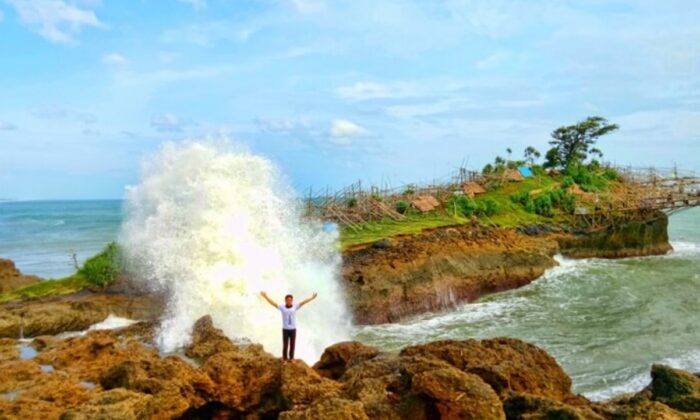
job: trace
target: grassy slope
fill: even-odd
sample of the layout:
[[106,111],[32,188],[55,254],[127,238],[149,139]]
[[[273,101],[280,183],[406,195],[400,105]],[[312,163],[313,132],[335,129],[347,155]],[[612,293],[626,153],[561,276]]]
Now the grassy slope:
[[[497,225],[504,227],[516,227],[521,225],[543,223],[556,224],[565,220],[566,216],[557,211],[554,217],[550,218],[527,212],[524,207],[511,201],[510,197],[514,192],[529,191],[540,189],[546,190],[562,180],[547,176],[531,177],[521,182],[511,182],[496,190],[475,197],[477,202],[489,199],[495,200],[499,206],[498,213],[490,217],[481,217],[482,223]],[[359,232],[346,227],[341,230],[341,249],[344,250],[353,245],[373,242],[380,239],[401,234],[417,234],[423,229],[469,222],[466,218],[452,216],[447,209],[425,214],[411,214],[401,221],[395,221],[390,219],[368,222],[362,225]]]
[[46,280],[35,283],[25,287],[13,290],[0,294],[0,302],[4,302],[18,299],[37,298],[41,297],[68,294],[81,290],[89,285],[89,282],[82,276],[76,273],[74,275],[60,279],[50,280]]

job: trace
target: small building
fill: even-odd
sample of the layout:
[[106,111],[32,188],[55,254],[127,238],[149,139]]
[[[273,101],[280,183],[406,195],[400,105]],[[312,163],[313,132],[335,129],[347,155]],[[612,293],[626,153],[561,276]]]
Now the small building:
[[423,195],[417,197],[411,201],[411,206],[421,212],[427,212],[432,211],[440,207],[440,203],[434,196],[430,195]]
[[531,168],[525,166],[521,166],[517,168],[518,172],[525,178],[533,177],[534,175],[531,169]]
[[463,193],[471,198],[475,197],[477,195],[481,194],[486,193],[486,190],[479,184],[473,181],[469,181],[462,184],[462,189]]
[[508,181],[515,182],[519,182],[524,180],[525,178],[517,169],[506,168],[502,176],[503,180]]

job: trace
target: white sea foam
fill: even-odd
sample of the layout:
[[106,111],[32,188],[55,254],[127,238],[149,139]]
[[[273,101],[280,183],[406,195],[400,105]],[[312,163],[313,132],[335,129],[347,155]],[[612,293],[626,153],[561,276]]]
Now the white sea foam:
[[104,330],[115,329],[129,326],[134,324],[139,321],[126,318],[120,317],[110,314],[104,321],[91,325],[88,329],[88,331],[100,330]]
[[671,244],[674,250],[671,255],[685,256],[694,255],[700,254],[700,243],[681,241],[672,241]]
[[156,338],[162,351],[173,351],[189,342],[192,324],[201,316],[211,315],[215,324],[230,337],[245,337],[263,344],[267,350],[277,352],[281,347],[281,316],[258,295],[263,289],[280,304],[286,293],[293,293],[297,302],[315,291],[319,293],[318,300],[298,312],[297,356],[309,361],[315,360],[326,346],[349,336],[350,325],[339,279],[340,256],[336,247],[337,231],[325,231],[321,222],[303,221],[298,201],[276,167],[269,160],[240,149],[226,142],[190,142],[183,144],[167,143],[151,158],[144,162],[140,184],[126,188],[125,217],[118,240],[125,248],[129,265],[139,279],[155,290],[166,291],[169,296],[167,313]]

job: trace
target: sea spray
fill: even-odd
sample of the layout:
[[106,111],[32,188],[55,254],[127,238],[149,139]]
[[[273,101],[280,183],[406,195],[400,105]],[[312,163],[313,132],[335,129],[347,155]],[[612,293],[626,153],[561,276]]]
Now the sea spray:
[[308,361],[315,361],[326,346],[348,337],[350,325],[339,277],[340,257],[336,246],[337,232],[324,230],[322,223],[303,219],[299,201],[277,168],[267,159],[236,147],[228,142],[190,142],[182,144],[167,143],[152,157],[143,162],[141,183],[127,188],[124,207],[124,219],[119,237],[125,251],[130,270],[151,289],[167,293],[168,305],[156,338],[162,350],[171,351],[189,343],[193,323],[202,315],[211,315],[215,324],[231,338],[246,338],[264,345],[267,350],[278,354],[281,348],[281,315],[258,295],[264,290],[280,304],[286,293],[293,293],[297,302],[317,290],[319,298],[298,312],[297,356]]

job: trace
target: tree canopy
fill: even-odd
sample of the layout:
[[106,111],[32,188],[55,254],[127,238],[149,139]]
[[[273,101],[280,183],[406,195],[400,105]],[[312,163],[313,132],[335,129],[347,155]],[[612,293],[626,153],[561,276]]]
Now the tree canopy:
[[596,155],[602,157],[603,153],[595,146],[597,139],[602,136],[618,129],[618,125],[609,123],[604,117],[594,116],[573,125],[559,127],[551,133],[552,140],[548,143],[553,146],[545,155],[545,167],[560,167],[565,168],[573,164],[581,164],[591,155]]

